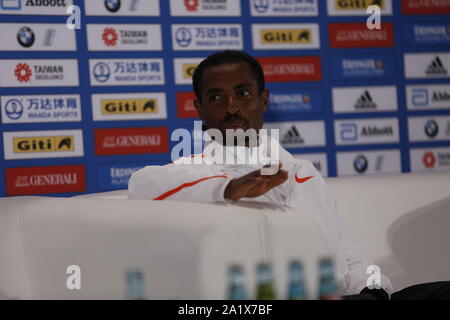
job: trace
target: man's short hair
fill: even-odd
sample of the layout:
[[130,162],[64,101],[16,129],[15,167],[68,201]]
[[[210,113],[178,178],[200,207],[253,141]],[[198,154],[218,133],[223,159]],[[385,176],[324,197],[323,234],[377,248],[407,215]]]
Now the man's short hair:
[[242,51],[232,50],[227,50],[225,51],[217,52],[209,56],[200,63],[195,70],[193,77],[193,89],[197,99],[201,101],[201,83],[205,69],[209,67],[217,66],[225,64],[238,62],[243,61],[247,63],[250,67],[256,79],[259,93],[261,94],[265,88],[265,82],[263,70],[259,62],[254,58],[248,54]]

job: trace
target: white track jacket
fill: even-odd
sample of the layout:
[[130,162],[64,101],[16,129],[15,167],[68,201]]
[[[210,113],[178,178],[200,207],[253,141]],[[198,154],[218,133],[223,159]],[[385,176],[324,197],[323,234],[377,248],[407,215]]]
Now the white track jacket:
[[[336,204],[320,174],[309,161],[297,159],[279,145],[279,160],[289,175],[288,180],[281,185],[272,189],[264,195],[247,200],[273,203],[294,208],[302,209],[309,213],[319,226],[327,239],[329,245],[336,255],[336,274],[343,295],[358,294],[366,285],[368,277],[367,268],[371,263],[351,236],[337,212]],[[259,153],[264,155],[259,159],[258,164],[217,164],[217,159],[204,154],[181,158],[170,164],[162,166],[148,166],[134,173],[129,181],[128,198],[133,199],[166,200],[204,202],[224,202],[224,189],[232,179],[240,177],[273,161],[269,151],[268,143],[261,143]],[[241,147],[225,147],[217,143],[211,142],[217,150],[222,150],[227,160],[231,158],[237,163],[244,158],[246,153],[251,152],[251,148]],[[388,278],[381,276],[381,287],[389,293],[393,293],[392,287]],[[203,164],[191,164],[196,160],[201,159]]]

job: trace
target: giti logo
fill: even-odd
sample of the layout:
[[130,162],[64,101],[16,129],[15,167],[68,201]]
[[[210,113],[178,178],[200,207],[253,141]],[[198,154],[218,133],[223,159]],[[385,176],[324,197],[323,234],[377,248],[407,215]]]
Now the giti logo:
[[188,63],[182,65],[183,77],[185,79],[192,79],[193,76],[196,69],[198,65],[199,64],[188,64]]
[[136,99],[130,100],[101,100],[101,113],[105,115],[116,114],[139,114],[158,113],[158,104],[156,99]]
[[20,153],[43,152],[61,152],[74,151],[74,136],[49,136],[45,137],[21,137],[13,138],[13,143],[14,153]]
[[383,10],[384,8],[385,1],[383,0],[335,0],[335,6],[336,10],[364,10],[368,8],[370,6],[375,5],[379,7]]
[[311,43],[312,39],[311,35],[312,33],[311,29],[297,30],[299,29],[287,29],[283,30],[280,29],[276,30],[260,30],[261,43],[265,44],[282,43]]

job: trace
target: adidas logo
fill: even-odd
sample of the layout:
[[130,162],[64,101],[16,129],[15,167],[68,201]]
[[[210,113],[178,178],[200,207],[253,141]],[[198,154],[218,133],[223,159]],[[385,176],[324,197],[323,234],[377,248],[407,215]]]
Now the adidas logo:
[[369,91],[366,90],[363,94],[356,102],[354,107],[356,108],[354,109],[375,109],[377,108],[377,104],[373,101],[372,97],[369,92]]
[[428,67],[426,71],[426,74],[429,75],[446,75],[448,72],[446,68],[444,66],[439,56],[437,56],[431,63]]
[[283,137],[281,141],[282,144],[303,144],[305,143],[299,132],[296,127],[297,126],[292,126],[286,133]]

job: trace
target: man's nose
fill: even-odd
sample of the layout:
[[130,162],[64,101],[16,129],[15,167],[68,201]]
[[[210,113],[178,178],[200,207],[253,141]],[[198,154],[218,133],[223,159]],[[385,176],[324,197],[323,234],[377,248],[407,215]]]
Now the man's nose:
[[237,98],[232,96],[233,95],[229,95],[227,100],[226,111],[227,112],[230,114],[235,114],[239,112],[240,110],[240,106],[239,102]]

